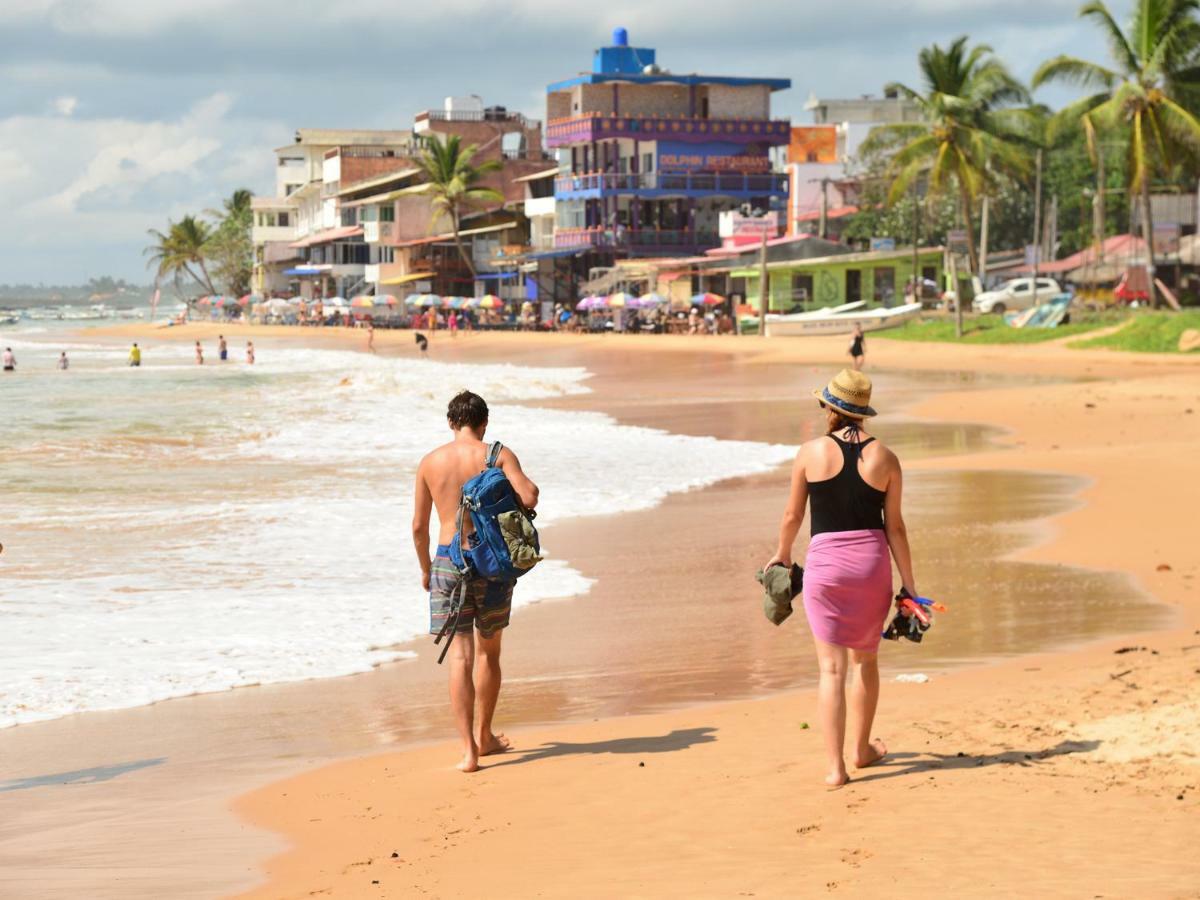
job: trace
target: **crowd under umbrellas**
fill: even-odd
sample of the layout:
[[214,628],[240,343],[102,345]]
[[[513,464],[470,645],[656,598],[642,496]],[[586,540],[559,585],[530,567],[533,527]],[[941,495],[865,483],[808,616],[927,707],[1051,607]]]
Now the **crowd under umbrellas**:
[[493,294],[475,297],[414,293],[402,298],[389,294],[362,294],[351,297],[265,297],[256,293],[237,297],[217,295],[202,298],[194,304],[196,315],[216,321],[240,320],[263,324],[374,328],[405,328],[435,330],[507,329],[606,332],[718,334],[734,332],[734,320],[720,309],[729,303],[726,297],[712,293],[695,294],[689,301],[653,293],[638,295],[620,291],[609,294],[587,296],[572,306],[556,303],[549,320],[543,322],[535,301],[506,299]]

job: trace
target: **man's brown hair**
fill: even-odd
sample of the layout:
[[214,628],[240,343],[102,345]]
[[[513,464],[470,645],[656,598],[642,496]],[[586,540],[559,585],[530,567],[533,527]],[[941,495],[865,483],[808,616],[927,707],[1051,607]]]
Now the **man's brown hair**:
[[447,417],[452,428],[456,430],[467,427],[477,430],[488,423],[489,412],[486,402],[479,396],[465,389],[453,397],[448,406]]

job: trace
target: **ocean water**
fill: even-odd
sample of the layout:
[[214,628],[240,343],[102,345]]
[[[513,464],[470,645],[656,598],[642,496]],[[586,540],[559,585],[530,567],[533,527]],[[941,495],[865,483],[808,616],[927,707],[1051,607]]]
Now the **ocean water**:
[[[0,377],[0,543],[0,727],[250,685],[350,674],[405,657],[398,645],[427,631],[428,613],[409,533],[413,476],[421,454],[449,437],[444,417],[446,399],[463,386],[485,395],[492,408],[490,435],[513,447],[543,491],[538,523],[651,507],[668,494],[771,468],[791,458],[793,447],[669,434],[652,428],[622,426],[603,414],[537,408],[537,400],[587,391],[587,371],[381,358],[352,352],[258,347],[258,365],[244,365],[244,344],[231,346],[232,361],[221,365],[208,345],[205,367],[194,366],[190,346],[148,343],[140,370],[126,367],[127,348],[70,339],[57,323],[33,323],[0,330],[0,347],[11,346],[18,357],[18,374]],[[586,593],[590,582],[555,555],[551,536],[546,561],[518,585],[516,605]],[[58,372],[53,363],[64,348],[72,359],[70,372]]]

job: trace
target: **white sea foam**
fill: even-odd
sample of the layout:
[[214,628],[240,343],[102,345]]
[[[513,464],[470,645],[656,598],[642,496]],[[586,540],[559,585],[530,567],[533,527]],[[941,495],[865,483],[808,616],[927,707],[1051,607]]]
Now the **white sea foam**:
[[[522,405],[586,390],[586,371],[389,359],[335,351],[259,350],[260,366],[187,367],[188,347],[155,348],[151,364],[136,374],[101,365],[79,384],[79,400],[58,393],[0,437],[0,449],[12,455],[16,502],[6,512],[5,554],[0,559],[0,727],[246,685],[349,674],[406,656],[394,646],[426,632],[429,616],[408,534],[414,469],[422,453],[448,437],[443,414],[447,397],[462,386],[478,391],[492,404],[490,435],[512,446],[543,490],[538,523],[649,507],[670,493],[773,468],[791,456],[790,447],[675,435],[653,429],[622,426],[606,415]],[[555,555],[551,531],[547,560],[517,586],[516,605],[586,592],[590,582]],[[29,391],[64,391],[68,382],[49,376]],[[107,347],[87,347],[98,363],[115,351]]]

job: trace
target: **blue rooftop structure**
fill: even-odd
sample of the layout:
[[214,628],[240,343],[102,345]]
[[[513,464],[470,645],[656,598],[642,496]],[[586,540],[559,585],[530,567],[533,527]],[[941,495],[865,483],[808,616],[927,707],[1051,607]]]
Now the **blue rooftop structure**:
[[594,51],[592,70],[548,86],[546,143],[557,152],[561,171],[555,181],[556,216],[555,250],[581,252],[591,257],[691,255],[718,244],[718,217],[722,212],[747,206],[765,210],[781,204],[788,192],[787,177],[774,166],[769,152],[789,142],[790,121],[770,118],[771,94],[790,87],[790,79],[672,74],[658,66],[655,48],[631,46],[626,29],[616,28],[610,45]]
[[596,84],[614,81],[649,84],[660,83],[686,85],[716,84],[730,86],[766,85],[773,91],[791,88],[791,79],[720,76],[706,76],[695,74],[677,75],[659,70],[655,48],[634,47],[628,46],[628,34],[624,28],[618,27],[613,30],[613,45],[595,50],[592,72],[548,85],[548,91],[564,90],[579,84]]

